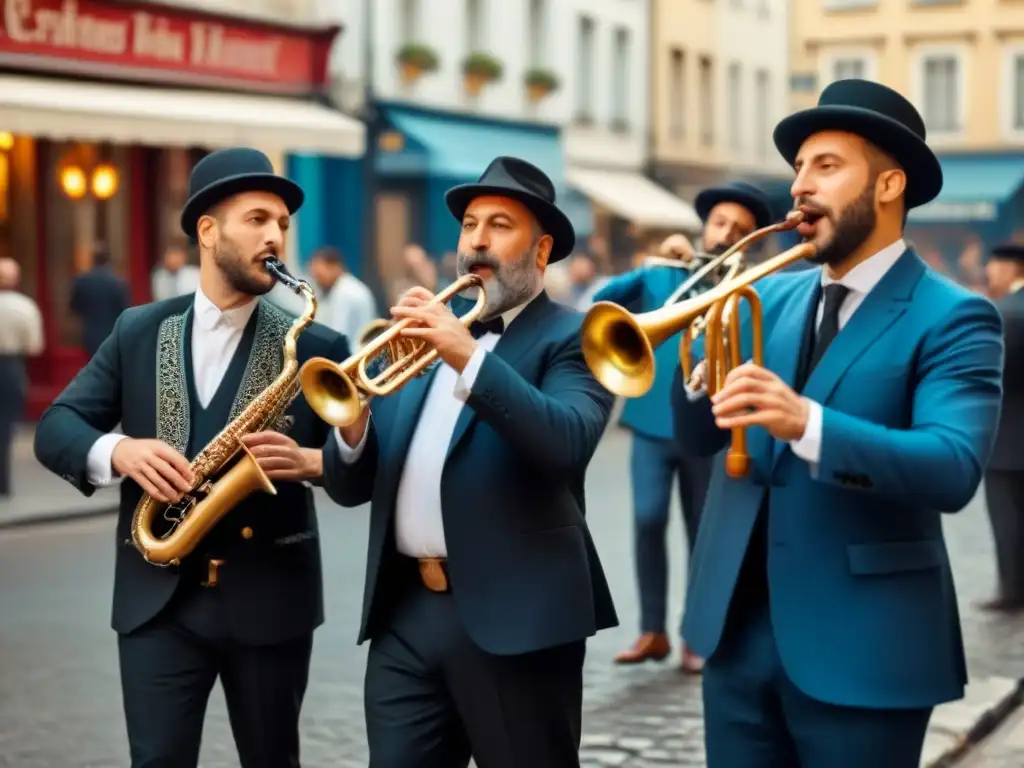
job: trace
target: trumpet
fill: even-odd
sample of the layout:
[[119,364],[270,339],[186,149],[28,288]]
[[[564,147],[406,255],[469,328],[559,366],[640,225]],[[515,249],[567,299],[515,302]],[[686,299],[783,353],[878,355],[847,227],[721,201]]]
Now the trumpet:
[[366,346],[371,341],[389,328],[393,324],[392,321],[381,319],[374,319],[365,325],[358,334],[355,348],[360,349]]
[[[363,331],[360,337],[366,337],[368,331],[379,331],[345,361],[338,362],[322,357],[310,358],[299,370],[300,387],[309,405],[318,416],[333,427],[344,427],[356,422],[372,397],[392,394],[423,373],[438,357],[438,352],[422,341],[402,337],[400,333],[415,322],[408,319],[393,323],[378,321]],[[460,319],[467,327],[482,314],[487,301],[482,278],[477,275],[469,274],[462,277],[433,298],[430,303],[446,303],[459,294],[474,287],[479,289],[476,304]],[[374,375],[370,373],[370,366],[383,356],[384,369]]]
[[[589,309],[581,328],[582,351],[587,365],[601,384],[615,395],[636,398],[647,393],[653,384],[655,372],[654,349],[699,319],[706,338],[705,350],[708,394],[713,395],[718,391],[728,371],[741,364],[740,323],[727,321],[736,315],[741,300],[747,300],[752,314],[753,362],[763,365],[763,333],[761,303],[753,283],[800,260],[811,258],[818,252],[813,243],[802,243],[766,261],[736,274],[696,297],[637,315],[611,302],[598,302]],[[725,468],[731,477],[743,477],[749,472],[750,458],[746,451],[746,434],[741,427],[733,431]],[[748,245],[773,233],[793,229],[804,219],[800,211],[791,211],[785,220],[753,232],[719,257],[722,262]],[[680,344],[680,359],[689,354],[688,333]]]

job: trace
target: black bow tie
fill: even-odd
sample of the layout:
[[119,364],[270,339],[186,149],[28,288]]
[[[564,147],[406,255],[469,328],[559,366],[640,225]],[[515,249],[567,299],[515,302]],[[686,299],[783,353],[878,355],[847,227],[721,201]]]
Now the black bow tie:
[[488,333],[500,335],[504,332],[504,321],[500,315],[487,321],[482,321],[478,320],[471,323],[469,329],[474,339],[478,339]]

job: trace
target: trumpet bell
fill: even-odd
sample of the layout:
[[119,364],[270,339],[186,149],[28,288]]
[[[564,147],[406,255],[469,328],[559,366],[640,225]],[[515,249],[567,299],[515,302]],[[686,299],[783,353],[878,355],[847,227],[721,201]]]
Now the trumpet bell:
[[299,371],[300,386],[305,398],[314,412],[325,422],[336,427],[348,426],[358,420],[364,405],[357,389],[352,380],[344,371],[341,365],[326,358],[319,357],[308,360]]
[[600,383],[613,394],[626,397],[639,397],[648,392],[653,385],[655,376],[654,349],[648,334],[636,317],[620,306],[611,302],[597,302],[588,311],[581,329],[581,344],[585,362]]

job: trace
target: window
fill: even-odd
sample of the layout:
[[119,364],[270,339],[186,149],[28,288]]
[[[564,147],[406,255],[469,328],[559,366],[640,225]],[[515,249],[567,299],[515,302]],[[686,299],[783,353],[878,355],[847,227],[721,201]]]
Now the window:
[[630,30],[620,27],[615,30],[614,39],[613,84],[611,118],[614,129],[625,129],[628,119],[629,64],[630,42]]
[[864,58],[850,57],[834,59],[832,69],[832,79],[837,80],[853,78],[865,79],[867,76],[866,72],[867,68]]
[[668,129],[670,139],[676,141],[682,140],[685,135],[685,60],[684,51],[675,48],[671,53],[668,83],[669,90],[668,97]]
[[715,124],[713,110],[714,106],[712,61],[710,57],[702,56],[699,61],[699,88],[701,131],[700,130],[701,143],[706,146],[711,146],[714,141],[714,128]]
[[1013,57],[1011,71],[1012,85],[1013,121],[1012,126],[1015,131],[1024,130],[1024,54],[1018,54]]
[[484,36],[484,22],[483,15],[482,0],[467,0],[466,13],[466,35],[467,51],[470,53],[481,51],[485,45]]
[[528,51],[528,62],[530,67],[535,68],[543,67],[546,62],[546,43],[545,4],[544,0],[530,0],[527,47]]
[[400,29],[400,38],[403,43],[408,43],[417,42],[419,18],[419,0],[402,0],[400,10],[398,21]]
[[743,124],[742,119],[742,71],[739,63],[730,63],[728,71],[729,131],[729,144],[731,149],[736,150],[742,149]]
[[581,16],[578,23],[577,64],[576,81],[577,85],[575,113],[577,122],[589,123],[593,118],[593,69],[595,24],[593,20],[586,16]]
[[769,70],[761,69],[756,72],[755,83],[756,116],[755,151],[758,159],[763,160],[767,158],[769,137],[772,132],[773,119],[771,106],[770,75]]
[[922,95],[924,119],[928,130],[943,131],[954,131],[960,128],[960,104],[959,61],[955,55],[930,55],[923,59],[923,91]]

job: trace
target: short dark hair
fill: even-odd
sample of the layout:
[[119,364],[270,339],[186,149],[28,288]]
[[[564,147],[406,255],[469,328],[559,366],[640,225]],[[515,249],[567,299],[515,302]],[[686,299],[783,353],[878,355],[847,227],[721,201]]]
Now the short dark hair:
[[316,250],[311,256],[311,260],[319,260],[331,265],[339,266],[345,269],[346,265],[344,257],[338,249],[332,246],[325,246]]
[[93,262],[94,266],[103,266],[109,264],[111,260],[111,256],[109,250],[104,242],[96,242],[93,247]]

